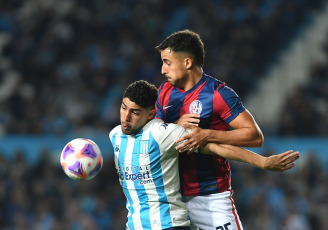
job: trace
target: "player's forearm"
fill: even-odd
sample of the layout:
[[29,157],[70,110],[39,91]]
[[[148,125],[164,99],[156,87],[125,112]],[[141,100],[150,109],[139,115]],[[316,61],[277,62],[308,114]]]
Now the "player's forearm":
[[208,143],[202,150],[206,153],[213,153],[221,156],[228,159],[242,162],[250,164],[256,166],[265,170],[266,158],[254,152],[245,149],[240,147],[229,145],[212,143]]
[[209,142],[221,144],[225,144],[238,146],[249,147],[261,147],[263,144],[264,138],[262,133],[259,129],[244,127],[246,128],[241,128],[230,131],[212,130],[206,130],[207,142]]

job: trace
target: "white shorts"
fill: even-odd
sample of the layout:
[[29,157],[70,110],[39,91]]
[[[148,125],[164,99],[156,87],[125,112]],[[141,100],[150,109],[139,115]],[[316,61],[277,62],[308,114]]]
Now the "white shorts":
[[189,212],[189,216],[192,224],[191,230],[241,230],[243,229],[232,198],[233,191],[226,191],[226,192],[201,196],[185,196],[184,199]]

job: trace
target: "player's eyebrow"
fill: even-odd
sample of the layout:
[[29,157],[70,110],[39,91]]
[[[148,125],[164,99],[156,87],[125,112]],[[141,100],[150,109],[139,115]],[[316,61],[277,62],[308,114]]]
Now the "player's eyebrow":
[[[137,109],[131,108],[130,110],[133,112],[140,112],[141,110],[142,109]],[[122,101],[122,104],[127,108],[129,107]]]

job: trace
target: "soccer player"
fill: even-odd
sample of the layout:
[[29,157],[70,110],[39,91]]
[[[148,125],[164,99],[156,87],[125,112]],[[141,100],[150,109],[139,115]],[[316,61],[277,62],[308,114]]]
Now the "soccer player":
[[[124,93],[120,111],[121,124],[113,129],[109,135],[111,141],[114,149],[114,159],[120,182],[127,200],[128,218],[127,229],[163,229],[178,230],[189,229],[190,222],[188,218],[188,211],[180,193],[180,186],[178,164],[178,157],[179,153],[176,149],[177,144],[176,140],[190,132],[181,126],[174,124],[168,124],[159,119],[153,119],[156,111],[155,104],[158,94],[157,88],[153,85],[141,80],[133,83],[128,86]],[[201,151],[210,154],[220,154],[224,157],[242,161],[268,170],[283,171],[291,168],[295,165],[294,161],[298,158],[298,152],[288,151],[284,153],[267,157],[263,157],[250,151],[235,146],[223,145],[208,143]]]
[[[261,147],[263,143],[263,134],[250,113],[243,105],[237,94],[224,83],[204,73],[203,68],[205,54],[203,42],[198,34],[189,30],[174,32],[155,48],[161,53],[162,65],[161,73],[168,79],[160,85],[158,99],[156,104],[157,112],[156,117],[166,122],[174,122],[183,126],[193,125],[197,127],[189,134],[176,141],[185,141],[176,148],[180,150],[192,152],[209,142],[248,147]],[[230,168],[228,161],[223,157],[216,155],[211,156],[199,154],[180,154],[180,173],[182,189],[182,194],[187,204],[191,221],[195,225],[201,229],[219,229],[240,230],[242,227],[232,199]]]

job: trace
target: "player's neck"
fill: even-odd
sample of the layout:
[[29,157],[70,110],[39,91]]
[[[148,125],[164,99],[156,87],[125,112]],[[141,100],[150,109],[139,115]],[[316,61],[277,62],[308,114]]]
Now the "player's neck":
[[200,71],[191,71],[184,84],[181,88],[182,89],[185,91],[187,91],[194,87],[200,80],[201,79],[203,74],[202,70],[198,70]]

